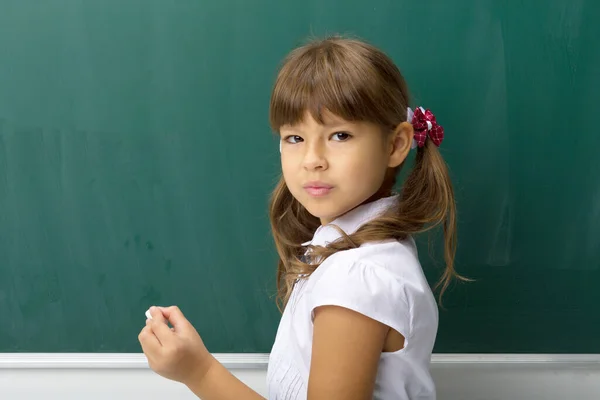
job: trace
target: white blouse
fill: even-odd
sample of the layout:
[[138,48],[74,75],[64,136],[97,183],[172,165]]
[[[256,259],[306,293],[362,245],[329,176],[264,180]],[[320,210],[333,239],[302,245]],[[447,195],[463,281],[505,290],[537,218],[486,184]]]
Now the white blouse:
[[[429,366],[438,326],[438,309],[433,295],[420,265],[414,241],[410,238],[401,242],[393,240],[366,244],[358,248],[339,252],[326,259],[309,278],[297,282],[282,316],[270,357],[267,375],[268,400],[306,400],[310,367],[313,329],[313,309],[325,305],[336,305],[359,312],[392,328],[405,337],[404,349],[392,353],[382,352],[379,362],[373,398],[389,400],[436,400],[435,386],[429,371]],[[355,232],[360,226],[379,215],[398,201],[397,195],[360,206],[327,225],[318,228],[312,240],[305,244],[324,245],[339,238],[339,232],[329,225],[336,225],[348,234]]]

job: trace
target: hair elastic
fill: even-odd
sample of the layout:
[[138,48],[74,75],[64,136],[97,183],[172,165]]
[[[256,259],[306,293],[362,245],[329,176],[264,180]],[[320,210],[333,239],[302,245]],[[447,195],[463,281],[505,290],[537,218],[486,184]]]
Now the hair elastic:
[[437,124],[435,116],[429,109],[425,109],[422,107],[418,107],[413,111],[409,106],[407,109],[407,121],[413,125],[414,131],[414,136],[411,148],[422,147],[426,144],[425,143],[428,136],[438,148],[441,144],[444,137],[444,130],[441,125]]

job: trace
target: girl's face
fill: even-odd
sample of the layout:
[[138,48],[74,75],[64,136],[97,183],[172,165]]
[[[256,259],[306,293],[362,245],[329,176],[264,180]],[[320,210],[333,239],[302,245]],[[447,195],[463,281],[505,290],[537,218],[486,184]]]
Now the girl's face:
[[293,126],[282,126],[280,130],[281,142],[281,159],[283,175],[287,186],[294,197],[314,216],[319,218],[322,224],[327,224],[366,201],[378,192],[384,182],[387,170],[398,166],[403,162],[410,150],[413,134],[412,125],[405,123],[400,124],[393,132],[385,133],[375,124],[364,122],[348,122],[330,113],[324,113],[324,124],[319,124],[308,112],[303,121]]

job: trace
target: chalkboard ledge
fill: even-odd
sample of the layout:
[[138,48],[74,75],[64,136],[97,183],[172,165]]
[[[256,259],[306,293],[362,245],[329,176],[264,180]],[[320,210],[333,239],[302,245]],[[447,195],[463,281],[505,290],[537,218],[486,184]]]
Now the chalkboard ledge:
[[[136,353],[0,353],[0,369],[141,369],[147,369],[148,365],[144,355]],[[434,354],[431,361],[434,366],[440,366],[457,364],[468,365],[500,364],[513,365],[532,365],[539,364],[552,365],[579,366],[592,364],[600,365],[600,354]],[[269,354],[261,353],[233,353],[229,354],[213,354],[227,369],[257,369],[266,370],[268,362]]]
[[[0,353],[0,369],[106,369],[143,369],[148,368],[146,357],[141,353],[25,353]],[[214,354],[215,358],[223,364],[227,369],[266,369],[269,355],[260,353],[228,353],[223,354]]]

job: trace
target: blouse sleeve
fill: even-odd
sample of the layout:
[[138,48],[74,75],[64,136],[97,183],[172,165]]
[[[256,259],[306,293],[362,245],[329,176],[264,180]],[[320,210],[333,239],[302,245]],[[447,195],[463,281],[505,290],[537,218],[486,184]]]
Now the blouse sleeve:
[[311,293],[311,314],[314,319],[314,309],[321,306],[332,305],[343,307],[355,311],[394,329],[406,338],[411,336],[410,308],[406,293],[406,288],[400,277],[396,276],[381,266],[358,262],[351,264],[335,263],[327,266],[325,270],[313,286]]

